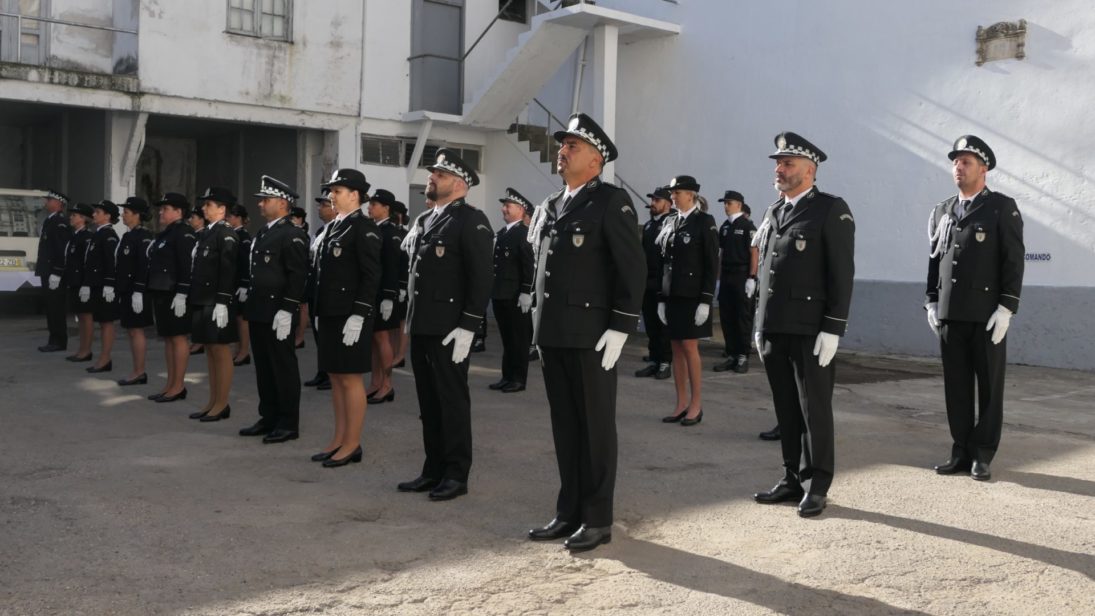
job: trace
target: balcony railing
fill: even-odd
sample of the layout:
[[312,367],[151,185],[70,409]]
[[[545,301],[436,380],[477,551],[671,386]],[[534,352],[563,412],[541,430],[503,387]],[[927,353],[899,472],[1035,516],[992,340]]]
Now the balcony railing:
[[[30,65],[116,75],[136,75],[138,68],[138,30],[101,25],[74,22],[55,18],[0,12],[0,62]],[[99,53],[88,53],[88,47]]]

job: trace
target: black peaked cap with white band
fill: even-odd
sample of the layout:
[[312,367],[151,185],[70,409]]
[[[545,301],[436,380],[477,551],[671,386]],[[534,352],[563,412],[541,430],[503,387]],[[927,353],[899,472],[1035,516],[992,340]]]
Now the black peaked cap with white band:
[[774,140],[777,149],[769,158],[776,159],[782,157],[800,157],[809,159],[817,165],[826,160],[827,156],[822,150],[803,137],[793,132],[787,132],[779,133]]
[[948,155],[949,159],[953,161],[960,153],[967,152],[973,154],[980,158],[987,166],[990,171],[996,166],[996,159],[994,153],[984,141],[976,136],[972,135],[963,135],[956,140],[951,151]]
[[475,171],[470,166],[451,150],[443,148],[437,151],[435,163],[427,168],[432,171],[440,171],[449,173],[458,177],[465,181],[469,187],[474,186],[479,184],[479,178]]
[[566,130],[554,132],[554,139],[561,144],[567,136],[575,136],[589,143],[599,151],[606,164],[618,158],[618,150],[606,133],[594,120],[584,113],[576,113],[570,117]]
[[290,202],[294,202],[299,197],[287,184],[268,175],[263,175],[261,179],[260,190],[252,196],[259,198],[263,198],[272,197],[285,199]]

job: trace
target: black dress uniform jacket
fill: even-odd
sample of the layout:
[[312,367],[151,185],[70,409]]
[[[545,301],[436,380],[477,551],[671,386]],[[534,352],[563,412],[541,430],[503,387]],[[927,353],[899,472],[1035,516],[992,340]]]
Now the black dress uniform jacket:
[[51,275],[63,275],[65,267],[65,252],[67,244],[72,237],[72,231],[63,212],[56,212],[46,217],[43,223],[39,239],[35,274],[41,277],[47,277]]
[[679,215],[666,223],[679,225],[674,234],[672,244],[667,252],[668,259],[663,262],[663,266],[669,275],[668,297],[692,299],[709,304],[713,303],[715,287],[718,278],[719,262],[719,245],[717,228],[713,216],[697,209],[683,219]]
[[388,220],[384,220],[377,226],[382,239],[382,243],[380,255],[381,267],[381,276],[377,296],[377,307],[382,299],[388,299],[394,302],[398,299],[400,284],[400,266],[403,252],[400,247],[402,239],[402,233],[398,226]]
[[491,298],[502,300],[516,300],[520,293],[533,293],[533,277],[534,267],[532,246],[528,241],[528,228],[524,223],[519,221],[510,228],[504,228],[498,232],[494,248],[494,283]]
[[188,294],[190,292],[192,253],[197,238],[194,231],[184,221],[176,221],[168,226],[159,233],[151,246],[149,254],[149,270],[148,289],[154,291]]
[[99,289],[106,286],[116,287],[116,266],[115,251],[118,246],[119,239],[112,225],[107,224],[99,228],[92,234],[85,259],[84,285]]
[[[930,259],[927,280],[927,302],[938,302],[938,319],[986,323],[999,304],[1016,314],[1018,310],[1024,271],[1025,248],[1023,238],[1023,221],[1014,199],[986,188],[973,199],[962,219],[956,222],[943,254]],[[932,229],[938,229],[943,216],[953,216],[959,198],[954,196],[935,206],[932,215]]]
[[[373,316],[380,279],[378,275],[381,267],[380,256],[382,242],[380,231],[374,221],[358,209],[339,221],[328,222],[327,231],[317,254],[317,275],[315,308],[317,317],[333,317],[355,315],[361,316],[367,320]],[[348,267],[350,261],[355,267]]]
[[781,225],[778,214],[782,200],[767,209],[765,217],[771,226],[759,268],[757,330],[762,332],[809,335],[825,332],[843,336],[846,330],[853,288],[854,266],[854,220],[844,200],[812,187],[797,203]]
[[193,262],[192,277],[192,287],[188,297],[188,304],[208,307],[217,304],[231,305],[236,288],[239,240],[227,222],[221,220],[207,227],[196,246]]
[[642,244],[645,255],[647,272],[646,279],[646,289],[655,291],[660,295],[662,283],[660,275],[662,271],[663,259],[660,246],[655,242],[663,226],[672,216],[669,212],[656,218],[652,218],[644,224],[642,232]]
[[304,231],[292,224],[289,217],[283,217],[269,227],[264,225],[253,239],[250,257],[250,286],[248,300],[245,304],[245,316],[248,321],[263,323],[272,323],[277,312],[281,309],[296,315],[304,293],[308,269],[308,237]]
[[239,245],[237,252],[236,279],[235,288],[246,288],[250,288],[250,250],[252,242],[252,237],[244,225],[234,229]]
[[86,227],[75,232],[67,244],[62,281],[69,288],[77,288],[85,285],[85,257],[92,239],[92,232]]
[[147,284],[149,267],[149,260],[148,256],[149,248],[153,240],[151,232],[143,226],[138,226],[129,230],[122,236],[117,254],[116,275],[116,291],[120,296],[137,292],[144,292]]
[[721,251],[721,266],[724,271],[728,271],[749,268],[751,264],[751,242],[756,232],[756,228],[750,219],[743,215],[739,215],[734,221],[726,220],[719,229],[719,243]]

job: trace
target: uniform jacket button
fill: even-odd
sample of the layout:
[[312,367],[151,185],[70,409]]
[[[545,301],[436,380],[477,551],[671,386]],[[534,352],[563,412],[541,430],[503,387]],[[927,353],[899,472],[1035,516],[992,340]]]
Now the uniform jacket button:
[[952,284],[957,282],[958,281],[954,278],[951,279]]
[[450,303],[453,303],[454,301],[454,299],[452,298],[449,299]]
[[545,298],[549,298],[550,297],[550,293],[549,292],[545,292],[544,295]]
[[414,295],[417,295],[415,296],[419,295],[419,291],[416,290],[414,293]]
[[545,271],[545,276],[550,277],[551,273],[550,271]]

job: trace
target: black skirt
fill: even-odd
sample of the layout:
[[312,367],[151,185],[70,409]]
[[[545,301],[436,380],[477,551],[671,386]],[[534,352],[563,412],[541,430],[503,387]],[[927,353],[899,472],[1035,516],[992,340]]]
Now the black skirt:
[[239,342],[238,327],[235,318],[237,313],[234,306],[228,305],[228,322],[224,328],[218,328],[213,318],[215,305],[199,306],[188,306],[188,311],[191,315],[191,324],[190,328],[191,342],[197,344],[227,344]]
[[695,326],[695,313],[699,303],[698,299],[678,298],[669,298],[667,305],[667,327],[670,340],[685,340],[711,337],[713,312],[709,312],[706,322],[699,326]]
[[102,287],[93,287],[91,290],[91,298],[93,321],[98,323],[118,321],[119,315],[119,311],[118,296],[115,294],[114,301],[108,302],[102,296]]
[[190,320],[189,307],[182,317],[176,317],[174,312],[170,307],[175,294],[169,291],[155,291],[146,293],[146,299],[151,296],[157,335],[163,337],[184,336],[190,333]]
[[118,300],[119,304],[119,314],[121,327],[128,329],[144,328],[154,324],[152,300],[148,294],[144,295],[145,304],[140,314],[134,313],[132,309],[132,293],[127,293],[120,296]]
[[393,309],[389,319],[385,320],[381,318],[379,308],[380,302],[376,303],[378,307],[375,314],[373,329],[374,332],[391,330],[399,327],[400,320],[399,313],[399,303],[393,300]]
[[69,309],[72,313],[79,314],[94,314],[94,299],[93,295],[87,302],[82,302],[79,297],[79,287],[69,287]]
[[367,319],[356,344],[349,346],[343,344],[343,328],[348,316],[318,317],[319,330],[318,357],[318,370],[330,373],[365,373],[371,371],[371,352],[372,320]]

